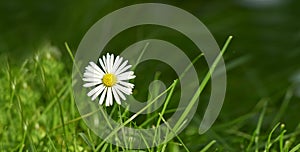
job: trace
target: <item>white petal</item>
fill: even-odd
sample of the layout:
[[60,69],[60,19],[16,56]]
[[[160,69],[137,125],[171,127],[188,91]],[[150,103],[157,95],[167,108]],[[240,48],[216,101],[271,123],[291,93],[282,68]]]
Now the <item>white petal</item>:
[[119,75],[117,75],[117,79],[120,81],[123,80],[127,80],[135,78],[135,75],[132,74],[134,74],[133,71],[129,71],[124,73],[123,73]]
[[92,73],[88,71],[84,72],[84,75],[82,75],[86,78],[101,78],[104,76],[102,75],[98,75],[94,73]]
[[96,99],[104,89],[106,87],[102,84],[98,86],[99,88],[97,92],[92,96],[92,101]]
[[118,67],[122,61],[123,60],[122,56],[121,59],[118,55],[116,58],[111,72],[114,73],[115,73]]
[[123,93],[119,91],[120,90],[115,87],[113,87],[119,96],[124,100],[126,100],[126,98]]
[[126,80],[134,79],[136,76],[134,75],[132,75],[128,77],[122,77],[118,78],[119,81]]
[[90,87],[100,84],[102,82],[89,82],[91,83],[86,83],[82,86],[85,87]]
[[126,61],[124,61],[122,65],[117,68],[116,73],[119,73],[117,72],[121,70],[127,65],[128,61],[127,59]]
[[107,93],[106,106],[108,106],[112,105],[112,92],[111,87],[109,87]]
[[89,91],[87,95],[89,96],[89,97],[93,95],[100,89],[100,85],[96,87],[90,91]]
[[113,72],[112,71],[114,63],[114,54],[111,54],[110,65],[110,69],[112,74]]
[[116,72],[116,76],[117,75],[127,70],[133,66],[131,65],[126,66],[125,68],[121,69],[120,70]]
[[103,75],[105,73],[98,67],[99,66],[94,63],[94,62],[90,62],[90,65],[98,72]]
[[103,59],[104,67],[105,71],[108,72],[107,67],[107,61],[105,55],[101,58]]
[[111,64],[110,57],[110,56],[107,52],[106,64],[107,68],[107,72],[110,73],[111,73],[111,69],[110,66],[111,68],[110,62]]
[[87,77],[89,78],[83,78],[83,81],[90,82],[98,82],[102,83],[102,80],[99,78]]
[[99,62],[101,66],[101,68],[105,71],[103,72],[107,73],[106,67],[104,63],[105,61],[103,59],[103,62],[101,58],[99,58]]
[[112,91],[115,101],[116,99],[117,104],[119,104],[120,106],[121,102],[119,96],[116,91],[114,87],[112,87]]
[[132,94],[132,89],[131,88],[127,88],[117,84],[116,83],[115,87],[124,93],[128,95]]
[[107,88],[106,86],[100,98],[99,103],[101,106],[103,103],[104,99],[106,95],[107,89]]
[[132,75],[127,78],[129,79],[133,79],[137,76],[134,75]]
[[134,86],[134,84],[122,81],[119,81],[118,83],[128,88],[133,88]]
[[122,73],[116,76],[121,77],[128,77],[134,74],[134,72],[132,71],[129,71]]
[[100,75],[102,74],[90,66],[87,66],[86,69],[85,73],[86,72],[95,73],[96,75]]

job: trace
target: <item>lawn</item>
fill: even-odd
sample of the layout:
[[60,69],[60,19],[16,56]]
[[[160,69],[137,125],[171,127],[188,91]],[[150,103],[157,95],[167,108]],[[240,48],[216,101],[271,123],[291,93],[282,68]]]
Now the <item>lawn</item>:
[[[27,4],[28,10],[21,7],[25,2],[11,3],[0,2],[1,11],[8,12],[10,16],[0,15],[4,21],[0,28],[0,68],[0,151],[158,151],[174,152],[188,151],[192,152],[197,151],[272,151],[293,152],[300,151],[300,128],[299,113],[300,103],[299,54],[300,26],[297,17],[299,2],[294,1],[256,5],[247,1],[241,2],[213,2],[195,1],[182,4],[169,1],[163,2],[185,9],[199,18],[210,29],[222,51],[227,73],[227,86],[225,100],[221,111],[216,121],[208,131],[203,134],[199,134],[199,127],[209,100],[211,91],[211,83],[209,69],[203,54],[195,53],[196,46],[181,34],[164,27],[147,25],[143,27],[139,26],[123,31],[109,42],[100,57],[108,52],[118,55],[129,45],[144,39],[156,39],[167,40],[181,48],[187,56],[194,63],[189,66],[196,67],[200,85],[192,99],[185,102],[191,102],[200,96],[200,101],[193,116],[179,134],[173,134],[180,129],[180,125],[173,128],[167,125],[167,134],[175,137],[156,146],[147,145],[145,149],[131,150],[130,139],[122,138],[128,145],[124,146],[119,146],[103,140],[86,123],[87,118],[96,113],[107,113],[113,119],[122,125],[109,130],[107,138],[111,140],[119,140],[115,136],[123,126],[138,129],[157,128],[161,123],[166,123],[178,107],[181,92],[179,76],[169,65],[156,60],[143,62],[132,69],[137,77],[129,82],[136,84],[133,90],[133,97],[141,101],[148,100],[153,103],[161,96],[165,97],[162,106],[152,113],[132,112],[114,102],[113,106],[99,105],[97,101],[79,101],[84,104],[93,105],[96,111],[81,115],[78,109],[77,93],[73,87],[76,83],[72,77],[77,64],[74,60],[80,40],[88,29],[99,19],[113,10],[135,3],[115,2],[71,3],[66,0],[61,3],[57,1],[49,2],[31,2]],[[156,85],[150,94],[148,87],[153,80],[161,80],[166,85],[166,90],[161,93]],[[106,117],[99,121],[100,126],[110,124]],[[178,123],[185,124],[184,116]],[[154,138],[160,136],[160,132],[155,132]],[[232,41],[228,36],[233,35]],[[72,10],[78,8],[77,13]],[[47,14],[47,19],[43,18]]]

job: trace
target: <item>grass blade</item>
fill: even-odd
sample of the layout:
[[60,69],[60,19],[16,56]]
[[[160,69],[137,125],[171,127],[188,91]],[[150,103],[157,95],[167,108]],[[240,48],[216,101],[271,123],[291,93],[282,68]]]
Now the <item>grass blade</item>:
[[203,148],[200,152],[204,152],[208,151],[209,148],[213,146],[216,142],[214,139],[213,141],[212,141]]

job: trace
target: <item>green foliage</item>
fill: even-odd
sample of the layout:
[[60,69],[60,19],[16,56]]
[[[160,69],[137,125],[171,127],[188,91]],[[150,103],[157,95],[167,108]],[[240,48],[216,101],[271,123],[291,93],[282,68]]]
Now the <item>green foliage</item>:
[[[14,65],[8,59],[2,63],[3,67],[0,72],[0,110],[0,150],[3,151],[111,151],[138,151],[136,150],[128,150],[105,142],[95,135],[83,122],[81,117],[77,111],[72,92],[71,79],[71,74],[68,68],[70,64],[65,63],[58,49],[50,45],[46,44],[36,54],[24,61],[22,65]],[[288,123],[278,123],[283,118],[291,101],[291,91],[288,89],[285,94],[275,97],[264,98],[257,103],[256,107],[243,115],[237,116],[233,119],[225,121],[221,118],[208,132],[202,135],[198,135],[198,126],[202,116],[196,115],[191,124],[180,134],[174,139],[155,148],[149,147],[141,151],[170,151],[174,152],[179,151],[199,151],[203,152],[210,151],[280,151],[298,151],[300,147],[299,142],[300,126],[293,131],[287,129]],[[135,116],[125,109],[121,109],[116,104],[110,109],[112,114],[116,114],[114,118],[121,122],[123,126],[140,127],[152,127],[162,122],[166,122],[166,115],[175,111],[169,108],[171,96],[176,96],[177,91],[174,91],[177,81],[175,81],[165,92],[168,97],[162,110],[146,116],[147,120],[140,124],[135,122]],[[284,101],[278,106],[271,103],[272,100]],[[273,115],[274,108],[280,109],[278,115]],[[110,134],[118,131],[118,128]],[[202,56],[200,55],[195,62]],[[169,128],[172,133],[172,128]],[[207,83],[208,79],[204,81]]]

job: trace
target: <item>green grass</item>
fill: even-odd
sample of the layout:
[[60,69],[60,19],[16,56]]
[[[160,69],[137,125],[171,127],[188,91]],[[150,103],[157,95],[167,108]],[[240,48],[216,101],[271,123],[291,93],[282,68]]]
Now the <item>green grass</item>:
[[[71,70],[72,64],[65,62],[65,57],[60,55],[59,51],[54,47],[49,45],[45,45],[33,56],[24,61],[22,65],[15,64],[8,58],[1,62],[0,81],[0,149],[2,151],[116,151],[135,151],[113,145],[104,141],[94,134],[83,122],[82,117],[88,117],[92,112],[84,116],[80,116],[77,110],[73,96],[71,81]],[[293,130],[286,130],[286,124],[280,123],[280,121],[288,111],[289,104],[293,95],[290,89],[287,89],[285,95],[279,97],[279,100],[282,100],[282,104],[278,106],[269,103],[273,100],[278,100],[278,97],[268,97],[259,100],[253,110],[247,112],[243,115],[237,116],[229,121],[218,120],[214,126],[206,133],[202,135],[198,135],[198,128],[199,124],[197,120],[201,120],[200,116],[196,115],[189,126],[181,133],[173,139],[159,146],[154,148],[150,145],[145,149],[139,151],[169,151],[174,152],[189,151],[193,152],[198,151],[202,152],[211,151],[271,151],[294,152],[300,150],[299,138],[300,130],[300,125]],[[175,109],[169,107],[178,92],[177,90],[178,80],[175,80],[163,93],[151,98],[150,104],[154,103],[158,97],[163,94],[167,95],[166,101],[161,109],[145,116],[148,119],[142,123],[135,120],[142,111],[147,109],[147,107],[143,108],[139,113],[134,114],[116,105],[110,108],[103,108],[110,112],[110,116],[123,125],[117,128],[113,128],[111,133],[107,138],[112,137],[123,126],[128,126],[138,128],[146,128],[158,126],[161,123],[166,123],[169,114],[173,113]],[[195,100],[205,90],[209,80],[209,73],[207,73],[192,101]],[[180,129],[180,124],[184,123],[185,114],[179,120],[174,129],[169,126],[169,133],[173,134],[176,130]],[[68,61],[74,60],[72,53],[67,45],[66,46],[69,56]],[[192,61],[195,63],[203,59],[201,54]],[[270,111],[276,107],[279,112],[274,116]],[[224,53],[230,40],[229,38],[222,52]],[[154,79],[159,79],[160,75],[158,73]],[[159,136],[159,131],[154,136]],[[126,143],[130,146],[130,140]],[[109,123],[105,120],[102,121]]]

